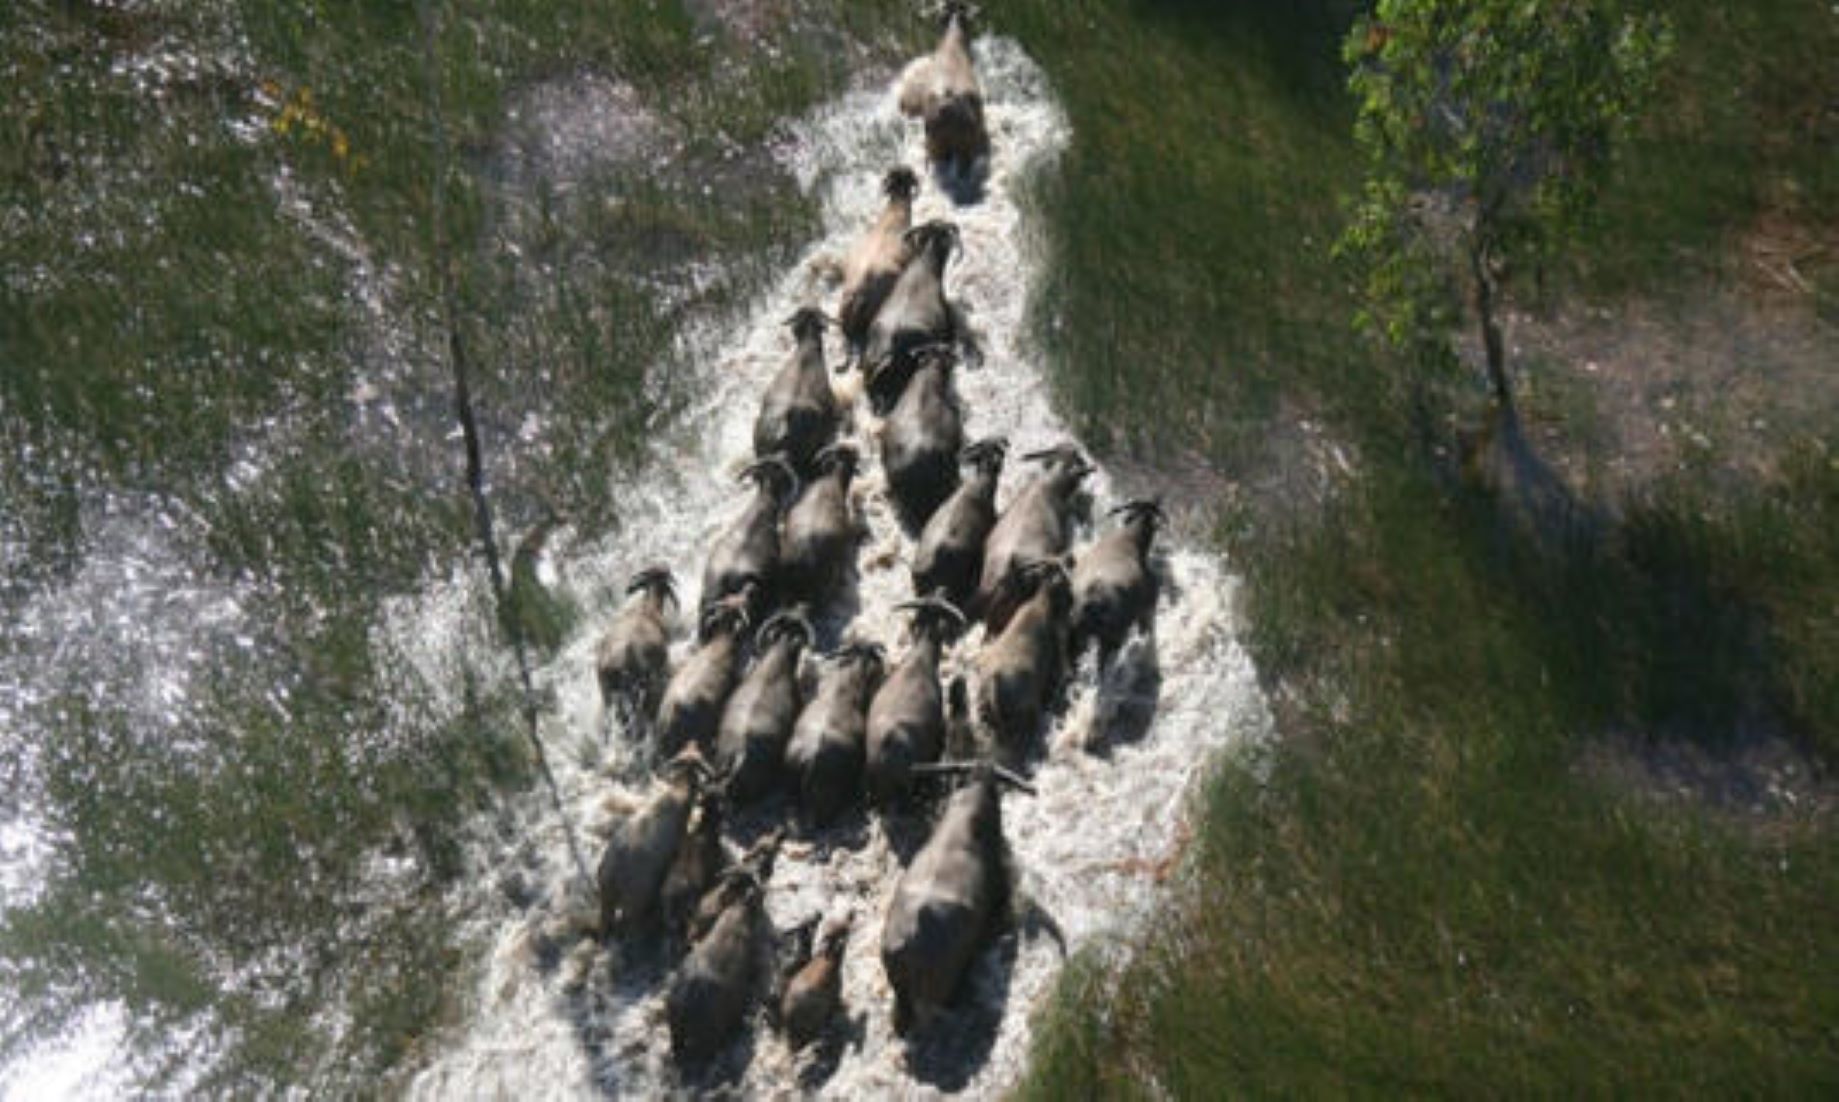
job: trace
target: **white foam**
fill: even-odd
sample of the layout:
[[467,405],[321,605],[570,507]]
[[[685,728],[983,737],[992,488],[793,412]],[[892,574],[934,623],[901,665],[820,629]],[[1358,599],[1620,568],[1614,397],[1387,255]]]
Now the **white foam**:
[[[1234,580],[1211,553],[1177,547],[1167,555],[1168,587],[1154,642],[1135,641],[1101,686],[1087,660],[1035,778],[1039,796],[1005,798],[1004,817],[1024,893],[1059,926],[1069,951],[1130,936],[1158,897],[1157,883],[1179,853],[1195,779],[1222,749],[1262,737],[1269,719],[1249,660],[1234,638]],[[617,497],[620,532],[578,545],[559,566],[561,582],[590,613],[587,627],[538,677],[557,702],[543,730],[570,817],[597,844],[611,815],[622,751],[598,749],[602,718],[591,669],[595,630],[612,616],[624,578],[654,561],[675,567],[690,608],[705,549],[746,502],[732,477],[751,457],[751,426],[760,393],[790,349],[782,318],[820,292],[812,272],[821,258],[840,255],[880,207],[879,179],[892,164],[924,162],[919,128],[899,117],[892,88],[857,91],[789,127],[781,156],[802,186],[822,199],[827,235],[743,317],[686,335],[672,363],[698,366],[703,399]],[[586,938],[587,907],[554,815],[534,794],[519,808],[519,840],[481,842],[477,885],[520,860],[547,886],[548,903],[524,912],[475,886],[454,901],[485,951],[465,1019],[411,1084],[415,1096],[476,1098],[650,1094],[682,1089],[668,1058],[659,978],[620,974],[619,954]],[[756,1022],[751,1047],[729,1051],[744,1094],[849,1097],[950,1093],[989,1096],[1016,1082],[1027,1058],[1029,1016],[1049,991],[1064,959],[1051,937],[1008,934],[973,967],[971,1005],[943,1023],[915,1059],[891,1032],[889,990],[876,953],[884,908],[900,868],[876,820],[855,847],[788,846],[767,891],[768,912],[782,930],[818,913],[854,910],[858,919],[844,965],[845,998],[862,1031],[826,1080],[801,1087],[797,1062],[778,1036]],[[965,251],[947,272],[947,291],[969,313],[987,354],[983,368],[958,373],[970,438],[1003,433],[1018,453],[1064,440],[1038,352],[1024,344],[1025,312],[1045,273],[1018,200],[1026,181],[1064,151],[1071,134],[1040,69],[1011,41],[994,37],[978,45],[995,156],[983,201],[958,209],[929,181],[915,218],[947,217],[961,225]],[[858,484],[874,534],[861,559],[860,610],[851,631],[901,651],[893,603],[907,596],[909,548],[883,498],[878,464],[868,463]],[[458,602],[450,588],[401,618],[394,638],[421,641],[416,664],[432,677],[448,665],[437,652],[471,645],[450,626]],[[1148,732],[1099,756],[1088,751],[1122,715],[1155,705]],[[536,943],[560,930],[572,931],[559,968],[538,968]],[[978,642],[974,633],[949,656],[951,668],[967,666]],[[873,455],[867,414],[857,411],[856,442]],[[1112,495],[1102,472],[1093,481],[1101,504]],[[1019,463],[1005,481],[1010,491],[1025,477]]]

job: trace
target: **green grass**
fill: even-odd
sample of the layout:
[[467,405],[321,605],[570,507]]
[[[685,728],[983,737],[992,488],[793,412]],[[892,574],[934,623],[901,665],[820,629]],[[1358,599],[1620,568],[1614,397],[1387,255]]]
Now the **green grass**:
[[1132,451],[1169,434],[1223,456],[1256,441],[1299,366],[1352,362],[1344,302],[1329,254],[1338,225],[1338,196],[1353,165],[1345,135],[1349,120],[1330,43],[1340,4],[1304,4],[1280,15],[1268,7],[1173,3],[1129,5],[1090,3],[1008,5],[997,12],[996,25],[1042,55],[1074,122],[1076,138],[1061,171],[1042,182],[1031,204],[1045,219],[1055,263],[1037,305],[1037,322],[1066,362],[1059,389],[1081,435],[1096,446]]
[[[1819,760],[1839,761],[1839,545],[1833,439],[1783,441],[1782,477],[1726,495],[1688,471],[1617,504],[1576,500],[1574,530],[1529,529],[1516,503],[1466,480],[1450,430],[1475,398],[1429,384],[1353,337],[1351,290],[1327,254],[1355,168],[1334,53],[1350,4],[1233,5],[1007,3],[992,15],[1042,59],[1070,110],[1076,145],[1039,197],[1059,275],[1040,307],[1041,336],[1056,355],[1058,395],[1080,430],[1112,451],[1208,455],[1236,484],[1219,536],[1247,583],[1245,630],[1278,719],[1277,743],[1230,764],[1207,797],[1186,884],[1121,975],[1078,961],[1044,1014],[1024,1097],[1414,1094],[1823,1095],[1839,1086],[1839,944],[1829,919],[1839,895],[1839,848],[1829,817],[1751,813],[1659,798],[1588,766],[1591,747],[1612,742],[1634,757],[1686,744],[1716,760],[1756,728],[1780,730]],[[1661,105],[1626,158],[1602,219],[1551,309],[1633,293],[1679,300],[1743,286],[1732,244],[1762,215],[1830,235],[1831,145],[1805,140],[1829,123],[1834,22],[1821,4],[1672,4],[1680,50]],[[1354,455],[1358,474],[1324,497],[1297,475],[1281,442],[1305,416]]]
[[[85,512],[101,494],[143,494],[201,518],[194,564],[203,582],[244,585],[262,657],[222,656],[188,727],[151,735],[75,670],[44,690],[53,733],[32,781],[44,786],[56,871],[41,900],[0,917],[0,1063],[98,1002],[122,1001],[149,1046],[195,1028],[222,1054],[205,1087],[219,1093],[368,1093],[403,1071],[450,1012],[465,953],[435,903],[457,873],[459,824],[528,779],[504,685],[475,670],[454,719],[411,697],[369,635],[378,602],[446,572],[471,535],[450,446],[436,266],[454,263],[491,450],[533,412],[548,416],[548,450],[498,472],[497,505],[512,531],[557,508],[595,532],[617,523],[606,488],[681,397],[653,368],[685,317],[727,309],[783,262],[814,216],[782,179],[726,176],[715,200],[691,185],[847,78],[843,34],[892,67],[927,37],[895,0],[805,6],[776,58],[702,27],[669,0],[504,0],[450,7],[432,48],[451,157],[439,162],[416,5],[266,0],[112,8],[31,0],[1,10],[0,209],[34,213],[0,220],[0,522],[28,548],[0,588],[4,612],[69,575],[86,549]],[[1034,320],[1057,359],[1062,403],[1082,435],[1109,453],[1199,452],[1238,484],[1220,539],[1248,580],[1247,628],[1284,734],[1265,760],[1233,763],[1210,798],[1189,888],[1122,977],[1080,963],[1046,1024],[1031,1090],[1143,1094],[1151,1078],[1183,1094],[1328,1092],[1831,1093],[1836,1075],[1831,827],[1657,808],[1578,773],[1581,749],[1606,731],[1717,748],[1757,710],[1830,758],[1839,749],[1839,481],[1827,450],[1803,443],[1779,482],[1714,502],[1687,479],[1656,487],[1596,539],[1554,547],[1527,539],[1424,449],[1452,399],[1413,401],[1403,373],[1354,339],[1347,283],[1328,255],[1354,169],[1336,40],[1352,2],[1000,0],[988,17],[1045,63],[1075,123],[1075,147],[1031,198],[1058,263]],[[1682,35],[1677,72],[1582,258],[1583,288],[1603,299],[1744,282],[1727,246],[1765,216],[1830,235],[1832,19],[1811,0],[1744,5],[1668,4]],[[619,73],[686,142],[680,161],[641,182],[612,172],[585,183],[625,200],[612,207],[538,196],[535,218],[510,218],[492,168],[507,100],[536,81]],[[283,171],[316,211],[340,215],[392,282],[388,313],[425,366],[398,390],[410,442],[400,450],[353,448],[350,401],[376,337],[349,294],[354,262],[278,209],[273,182]],[[1361,474],[1326,502],[1305,492],[1275,441],[1304,416],[1350,448]],[[249,59],[150,90],[116,68],[163,36]],[[692,259],[733,274],[672,314],[660,309],[648,280]],[[410,870],[395,899],[369,898],[366,862],[381,853]],[[231,483],[224,470],[250,439],[281,440],[254,481]],[[430,185],[441,173],[453,247],[435,252]],[[315,1010],[329,1005],[351,1023],[335,1036]],[[209,744],[206,768],[166,744]],[[283,104],[311,105],[279,131]]]
[[[1819,0],[1766,0],[1755,4],[1651,3],[1672,21],[1680,44],[1654,108],[1609,192],[1583,265],[1586,285],[1598,293],[1663,293],[1671,288],[1695,289],[1707,281],[1742,282],[1755,280],[1732,245],[1770,219],[1803,227],[1830,244],[1839,226],[1839,159],[1831,155],[1839,136],[1839,120],[1831,106],[1836,84],[1828,59],[1839,49],[1839,23]],[[1839,256],[1805,257],[1828,305],[1839,287]]]
[[[200,1073],[207,1094],[373,1094],[409,1067],[471,978],[444,897],[462,871],[461,831],[532,779],[511,690],[490,661],[460,674],[458,714],[426,699],[376,634],[382,602],[448,576],[473,536],[452,429],[439,270],[452,265],[504,540],[556,510],[593,532],[617,525],[608,488],[681,399],[682,383],[660,368],[684,323],[739,304],[810,234],[816,212],[760,150],[775,125],[842,87],[861,41],[893,62],[919,31],[895,2],[806,5],[770,51],[695,23],[684,4],[651,0],[500,0],[462,5],[261,0],[109,6],[29,0],[0,12],[0,213],[0,266],[0,534],[9,542],[3,616],[68,580],[91,551],[101,502],[131,499],[178,520],[173,547],[202,587],[234,588],[246,610],[251,645],[210,654],[179,722],[158,723],[107,690],[125,675],[74,667],[35,687],[33,754],[0,740],[0,780],[35,793],[52,855],[41,895],[0,912],[0,1065],[111,1001],[128,1011],[147,1089]],[[588,75],[625,79],[683,148],[667,165],[596,170],[565,197],[508,191],[498,165],[508,103],[530,86]],[[161,45],[205,59],[191,76],[138,79],[136,62]],[[401,413],[399,429],[363,431],[355,394],[363,384]],[[533,415],[545,423],[544,449],[509,450],[512,434]],[[662,305],[689,264],[724,277]],[[363,269],[383,302],[381,329],[353,288]],[[447,248],[433,234],[436,178],[447,207]],[[399,870],[391,893],[378,893],[374,861]],[[426,38],[421,10],[441,16]]]

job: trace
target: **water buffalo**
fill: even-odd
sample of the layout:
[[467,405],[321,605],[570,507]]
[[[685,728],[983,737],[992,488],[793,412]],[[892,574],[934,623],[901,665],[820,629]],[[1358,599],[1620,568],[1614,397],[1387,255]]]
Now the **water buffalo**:
[[783,842],[783,830],[775,829],[754,843],[735,864],[722,873],[715,884],[698,903],[687,926],[688,941],[693,943],[702,939],[715,924],[730,901],[734,882],[743,875],[754,883],[764,886],[770,883],[779,850]]
[[758,638],[759,654],[724,708],[717,737],[716,766],[725,775],[727,796],[737,805],[751,803],[779,787],[783,775],[785,748],[800,710],[798,671],[800,653],[811,643],[812,629],[807,619],[796,613],[779,613],[762,626]]
[[946,4],[943,34],[933,53],[910,66],[904,75],[898,103],[904,115],[924,119],[928,160],[961,177],[970,175],[989,152],[990,142],[984,118],[983,97],[969,47],[968,13],[963,3]]
[[639,717],[652,716],[668,674],[668,604],[676,601],[672,575],[667,567],[655,566],[636,573],[625,589],[630,598],[603,636],[596,651],[596,672],[604,707],[617,709],[623,723],[629,726]]
[[716,889],[720,905],[719,916],[692,948],[672,983],[665,1004],[673,1058],[686,1071],[694,1071],[712,1060],[737,1033],[759,994],[762,973],[761,960],[771,942],[772,928],[762,903],[763,885],[743,868],[729,872]]
[[1028,484],[997,520],[986,541],[977,597],[972,603],[972,614],[983,619],[989,632],[1000,632],[1013,610],[1013,603],[1005,598],[1020,592],[1006,585],[1021,564],[1056,558],[1066,553],[1072,540],[1074,497],[1084,478],[1095,470],[1077,449],[1069,444],[1027,454],[1025,459],[1042,463],[1045,471]]
[[968,965],[988,939],[999,929],[1009,905],[1011,879],[997,787],[999,781],[1033,791],[1007,772],[986,762],[974,765],[932,766],[929,771],[966,771],[970,780],[953,794],[929,837],[899,879],[884,921],[881,949],[883,967],[895,994],[894,1027],[902,1035],[923,1024],[952,998]]
[[824,362],[823,333],[828,321],[818,309],[807,307],[799,309],[787,320],[795,337],[795,350],[766,390],[754,425],[753,440],[755,455],[762,460],[775,455],[788,460],[798,472],[806,472],[818,451],[836,439],[841,417]]
[[843,263],[843,285],[838,311],[838,322],[852,355],[859,354],[873,320],[893,288],[910,255],[906,233],[912,226],[912,207],[920,183],[912,170],[902,166],[889,171],[882,182],[887,205],[864,236],[853,246]]
[[937,597],[906,602],[896,607],[913,612],[913,642],[907,654],[883,682],[874,697],[867,715],[866,768],[869,794],[875,802],[886,807],[904,801],[912,792],[912,766],[937,761],[943,750],[947,732],[944,698],[939,679],[939,662],[945,638],[965,627],[965,617],[953,606]]
[[780,1005],[780,1022],[790,1046],[796,1051],[820,1037],[841,1003],[841,966],[852,925],[852,916],[846,916],[841,922],[830,924],[821,930],[808,960],[794,971],[785,986]]
[[662,769],[657,792],[644,804],[616,824],[597,869],[601,930],[605,936],[624,935],[645,930],[656,916],[660,890],[681,848],[700,786],[709,774],[700,756],[692,748],[674,758]]
[[751,587],[747,587],[714,605],[703,618],[702,644],[680,667],[665,690],[655,725],[657,754],[667,757],[690,745],[705,747],[716,733],[726,703],[734,687],[739,665],[742,640],[750,621],[745,607],[751,601]]
[[783,591],[790,597],[812,600],[834,589],[846,575],[863,532],[854,517],[850,503],[850,487],[859,465],[859,453],[846,443],[825,447],[814,460],[817,475],[786,514],[781,538],[780,577]]
[[986,641],[975,662],[978,674],[977,717],[994,735],[1004,757],[1017,761],[1039,730],[1044,714],[1060,687],[1067,664],[1065,636],[1072,599],[1070,580],[1064,567],[1056,560],[1028,564],[1010,578],[1008,586],[1026,593],[1000,635]]
[[787,765],[797,780],[801,805],[812,824],[822,827],[832,821],[850,802],[859,787],[865,755],[866,711],[881,677],[884,661],[880,648],[871,644],[852,644],[831,655],[814,694],[799,715],[787,753]]
[[756,493],[741,516],[715,541],[704,569],[700,602],[701,610],[751,584],[753,596],[747,611],[757,619],[771,601],[777,584],[780,555],[779,524],[782,507],[796,492],[797,479],[787,461],[776,456],[752,463],[741,474],[742,481],[753,480],[756,485]]
[[660,889],[660,907],[666,928],[673,936],[680,936],[687,928],[700,901],[727,867],[727,855],[721,840],[724,819],[723,808],[726,798],[719,785],[705,787],[700,794],[695,816]]
[[1111,510],[1124,518],[1122,524],[1083,551],[1072,574],[1073,614],[1070,658],[1076,659],[1093,640],[1099,644],[1101,665],[1107,665],[1121,646],[1133,624],[1146,633],[1152,625],[1159,592],[1159,581],[1148,561],[1151,545],[1164,516],[1158,501],[1137,500]]
[[996,521],[995,497],[1006,453],[1007,441],[997,438],[976,442],[962,451],[960,461],[971,468],[972,473],[931,517],[920,534],[910,569],[915,593],[921,596],[938,595],[961,608],[974,596],[984,553],[985,542]]
[[919,530],[958,486],[957,458],[963,443],[963,415],[950,375],[956,358],[948,346],[932,345],[916,354],[917,369],[881,428],[880,450],[890,495],[909,530]]
[[960,761],[993,757],[993,746],[976,724],[970,701],[970,695],[966,679],[960,675],[952,678],[946,690],[946,723],[945,758]]
[[961,343],[973,362],[980,356],[943,290],[944,273],[951,255],[961,244],[959,227],[947,222],[932,221],[913,228],[903,236],[912,255],[869,327],[861,359],[871,409],[878,415],[885,415],[898,399],[916,365],[915,354],[927,345]]

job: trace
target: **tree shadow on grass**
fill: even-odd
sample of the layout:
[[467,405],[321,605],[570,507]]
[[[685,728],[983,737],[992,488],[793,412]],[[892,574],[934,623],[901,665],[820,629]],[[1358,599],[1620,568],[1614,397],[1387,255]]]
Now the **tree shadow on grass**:
[[1717,757],[1800,728],[1782,684],[1774,623],[1755,589],[1756,580],[1777,574],[1777,565],[1750,555],[1741,518],[1720,518],[1689,492],[1664,490],[1613,508],[1579,498],[1530,444],[1512,417],[1505,417],[1469,451],[1458,497],[1482,531],[1491,569],[1504,589],[1537,614],[1530,617],[1554,668],[1553,686],[1608,727],[1637,732],[1647,740],[1688,741]]

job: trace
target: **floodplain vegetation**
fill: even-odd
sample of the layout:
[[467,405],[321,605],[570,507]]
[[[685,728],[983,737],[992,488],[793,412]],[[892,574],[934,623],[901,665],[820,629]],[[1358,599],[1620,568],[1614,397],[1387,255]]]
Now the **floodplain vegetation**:
[[[1193,494],[1215,504],[1219,542],[1247,582],[1243,625],[1277,718],[1273,745],[1227,764],[1204,798],[1175,900],[1122,968],[1079,961],[1042,1017],[1025,1097],[1445,1094],[1821,1095],[1839,1086],[1839,858],[1830,770],[1839,748],[1839,453],[1829,366],[1839,350],[1835,77],[1818,59],[1839,47],[1839,27],[1820,3],[1627,5],[1669,21],[1670,48],[1575,247],[1516,281],[1507,346],[1515,354],[1520,426],[1510,447],[1498,439],[1479,340],[1454,345],[1463,369],[1369,344],[1349,322],[1365,305],[1354,274],[1334,256],[1363,174],[1342,43],[1365,9],[1357,5],[1092,4],[1005,5],[998,26],[1027,43],[1059,83],[1078,139],[1039,199],[1057,261],[1039,316],[1068,410],[1093,444],[1194,479]],[[1665,336],[1709,312],[1795,341],[1802,353],[1724,364],[1695,391],[1688,340]],[[1632,468],[1615,450],[1632,439],[1685,436],[1677,411],[1741,390],[1784,429],[1647,449]],[[1591,341],[1549,339],[1581,315],[1597,319]]]
[[[1523,432],[1510,450],[1488,431],[1486,387],[1361,337],[1356,279],[1334,255],[1362,174],[1342,45],[1360,4],[990,0],[984,22],[1040,59],[1073,121],[1074,145],[1031,197],[1054,272],[1033,314],[1068,420],[1107,463],[1183,484],[1178,524],[1204,524],[1246,582],[1243,625],[1277,718],[1272,744],[1223,765],[1202,800],[1170,905],[1120,966],[1080,958],[1039,1020],[1029,1096],[1463,1093],[1830,1094],[1839,1091],[1839,864],[1829,772],[1839,750],[1839,450],[1830,366],[1839,343],[1838,23],[1822,0],[1641,2],[1670,21],[1673,47],[1576,247],[1516,283],[1508,314]],[[817,216],[760,153],[778,121],[924,45],[926,28],[894,1],[807,4],[786,24],[765,4],[615,3],[92,5],[25,0],[0,12],[0,234],[0,434],[7,615],[77,570],[98,498],[175,502],[182,551],[250,601],[264,636],[196,685],[195,730],[151,736],[122,701],[74,676],[36,688],[45,753],[4,761],[0,778],[39,792],[53,872],[40,894],[0,915],[0,1064],[106,1003],[124,1008],[147,1052],[141,1083],[209,1091],[371,1093],[404,1072],[456,1011],[466,947],[438,903],[462,867],[462,823],[530,776],[503,676],[472,670],[460,715],[382,694],[398,681],[371,644],[376,602],[425,584],[472,536],[452,465],[350,430],[350,409],[385,397],[412,439],[450,431],[444,375],[379,367],[437,362],[444,343],[440,272],[452,273],[492,436],[543,419],[546,447],[496,472],[505,527],[523,530],[555,512],[603,528],[607,485],[682,397],[647,371],[685,318],[727,310],[788,261]],[[1640,387],[1608,385],[1570,322],[1649,318],[1662,338],[1708,313],[1799,333],[1782,364],[1725,365],[1787,431],[1721,436],[1669,423]],[[566,151],[520,143],[506,116],[608,94],[593,74],[614,75],[644,105],[646,166],[590,165],[628,198],[616,207],[581,203]],[[1662,436],[1656,460],[1611,479],[1629,439]],[[372,898],[377,854],[401,869],[392,901]],[[434,195],[445,196],[445,241],[429,237]],[[226,480],[252,442],[268,461]],[[352,287],[379,291],[383,324]],[[731,274],[692,289],[691,268]]]

